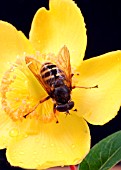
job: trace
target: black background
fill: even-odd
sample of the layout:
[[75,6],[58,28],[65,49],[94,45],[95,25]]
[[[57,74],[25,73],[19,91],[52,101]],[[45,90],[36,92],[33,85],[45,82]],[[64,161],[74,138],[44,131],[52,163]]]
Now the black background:
[[[107,52],[116,50],[121,49],[121,1],[115,0],[75,0],[76,4],[77,3],[80,8],[85,19],[86,26],[87,30],[88,41],[85,59],[96,56],[100,55]],[[35,13],[41,6],[45,6],[48,10],[48,0],[2,0],[4,1],[0,1],[0,20],[3,20],[8,22],[14,25],[18,30],[22,30],[27,37],[28,37],[31,24],[31,22]],[[92,139],[92,146],[99,141],[110,134],[117,131],[121,129],[121,113],[119,112],[115,119],[114,119],[105,125],[103,126],[95,126],[89,125],[90,127]],[[6,162],[5,155],[5,150],[4,150],[0,152],[0,170],[13,169],[17,170],[21,168],[16,168],[10,167],[10,165]]]

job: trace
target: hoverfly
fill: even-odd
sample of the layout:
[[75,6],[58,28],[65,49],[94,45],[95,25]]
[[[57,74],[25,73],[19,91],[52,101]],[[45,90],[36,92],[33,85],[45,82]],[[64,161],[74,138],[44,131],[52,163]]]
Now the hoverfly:
[[[25,57],[26,65],[27,63],[30,70],[34,75],[46,91],[48,95],[44,99],[40,100],[38,104],[35,106],[33,110],[26,115],[24,116],[26,116],[37,108],[39,104],[51,98],[53,98],[52,99],[54,103],[53,109],[54,115],[56,112],[56,110],[60,112],[64,112],[67,114],[69,113],[69,109],[70,110],[74,107],[74,103],[71,99],[71,93],[72,89],[76,88],[76,86],[72,86],[72,78],[73,74],[71,73],[70,56],[68,49],[65,45],[60,51],[56,59],[57,59],[54,63],[52,62],[46,62],[43,64],[42,64],[37,60],[31,57]],[[77,87],[80,88],[94,88],[92,87]],[[93,86],[96,87],[98,86]]]

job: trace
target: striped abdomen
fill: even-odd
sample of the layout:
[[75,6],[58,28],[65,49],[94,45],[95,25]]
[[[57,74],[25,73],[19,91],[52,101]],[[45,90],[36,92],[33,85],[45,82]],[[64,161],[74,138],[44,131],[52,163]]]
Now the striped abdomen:
[[65,80],[65,76],[63,71],[59,69],[56,65],[49,62],[48,63],[44,63],[41,68],[40,73],[42,77],[44,83],[49,86],[52,87],[54,84],[55,86],[55,82],[59,79],[62,79],[63,82]]

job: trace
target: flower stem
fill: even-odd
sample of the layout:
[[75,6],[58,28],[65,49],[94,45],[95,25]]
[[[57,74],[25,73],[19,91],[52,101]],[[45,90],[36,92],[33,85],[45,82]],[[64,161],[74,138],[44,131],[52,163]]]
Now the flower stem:
[[70,165],[70,170],[77,170],[76,166],[72,165]]

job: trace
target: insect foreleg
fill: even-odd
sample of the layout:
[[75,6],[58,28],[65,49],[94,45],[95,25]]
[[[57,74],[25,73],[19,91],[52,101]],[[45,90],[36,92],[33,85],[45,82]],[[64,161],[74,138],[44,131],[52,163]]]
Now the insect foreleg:
[[56,103],[54,103],[53,107],[53,111],[56,121],[56,123],[60,123],[59,122],[56,116]]

